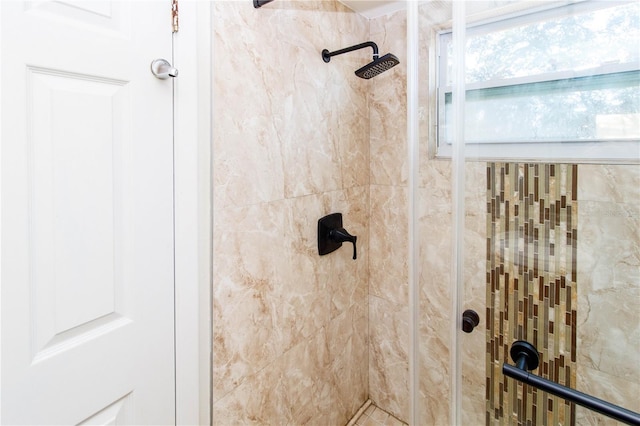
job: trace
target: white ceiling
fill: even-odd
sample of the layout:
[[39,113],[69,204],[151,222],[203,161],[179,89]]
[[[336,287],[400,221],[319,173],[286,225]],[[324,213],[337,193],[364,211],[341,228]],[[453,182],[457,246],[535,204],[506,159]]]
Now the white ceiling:
[[406,9],[406,0],[338,0],[356,12],[370,19],[382,16],[399,10]]

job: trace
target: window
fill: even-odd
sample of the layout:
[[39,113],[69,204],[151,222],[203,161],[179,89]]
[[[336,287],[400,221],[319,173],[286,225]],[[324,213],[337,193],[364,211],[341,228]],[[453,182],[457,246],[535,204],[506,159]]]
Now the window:
[[[589,1],[577,3],[470,27],[467,31],[466,62],[465,148],[469,158],[562,159],[577,161],[611,161],[640,162],[640,2],[601,2]],[[438,156],[451,156],[452,73],[453,63],[450,32],[439,33],[438,98]]]

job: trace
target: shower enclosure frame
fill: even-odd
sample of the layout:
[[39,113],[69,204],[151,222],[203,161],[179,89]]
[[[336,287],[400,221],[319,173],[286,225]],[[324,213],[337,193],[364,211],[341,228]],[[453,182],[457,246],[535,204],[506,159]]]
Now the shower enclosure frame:
[[[409,363],[410,416],[409,424],[414,425],[420,424],[419,407],[420,369],[419,358],[420,346],[419,323],[420,319],[419,300],[420,288],[418,268],[416,257],[419,245],[416,235],[418,228],[417,210],[418,200],[417,188],[419,171],[420,142],[419,117],[420,111],[418,89],[420,84],[418,71],[420,55],[419,46],[420,37],[418,2],[407,2],[407,147],[409,171],[408,185],[409,223],[408,229],[409,253],[409,336],[410,340]],[[460,392],[461,376],[460,359],[457,353],[457,335],[461,325],[462,299],[458,290],[464,267],[462,253],[457,250],[462,240],[459,224],[464,221],[464,214],[456,214],[461,207],[464,212],[464,198],[457,195],[464,192],[464,145],[458,142],[464,140],[464,128],[460,125],[454,135],[453,172],[455,176],[454,185],[458,185],[454,190],[454,235],[452,273],[452,301],[453,319],[459,319],[451,322],[451,340],[456,343],[451,357],[450,372],[451,385],[450,418],[453,424],[460,424]],[[457,54],[464,58],[464,45],[458,42],[465,37],[465,2],[453,2],[454,48]],[[456,70],[454,93],[454,100],[459,107],[454,111],[454,122],[464,122],[464,64]]]

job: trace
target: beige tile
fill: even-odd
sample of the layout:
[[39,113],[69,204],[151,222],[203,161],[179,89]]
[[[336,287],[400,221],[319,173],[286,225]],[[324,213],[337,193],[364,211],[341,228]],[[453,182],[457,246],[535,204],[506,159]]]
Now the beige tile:
[[407,424],[399,420],[393,416],[389,416],[386,420],[384,424],[386,425],[384,426],[406,426]]
[[376,410],[376,406],[374,404],[370,404],[372,405],[369,405],[363,414],[367,416],[369,416]]
[[371,404],[367,409],[356,421],[356,425],[383,426],[406,426],[406,423],[399,420],[382,409]]
[[378,423],[383,424],[384,424],[389,416],[389,414],[383,410],[379,408],[376,408],[370,415],[371,418]]
[[409,411],[408,394],[408,347],[409,343],[408,334],[408,306],[398,305],[381,298],[370,296],[369,301],[370,310],[369,321],[370,344],[369,351],[369,389],[371,399],[390,413],[400,418],[408,418]]
[[383,74],[382,78],[375,79],[375,89],[370,94],[371,112],[371,184],[406,186],[408,175],[406,143],[406,58],[406,13],[402,11],[371,20],[371,38],[379,41],[380,54],[391,52],[399,58],[400,64]]
[[363,419],[358,421],[357,425],[358,424],[360,426],[380,426],[380,424],[370,417],[368,416],[363,416]]
[[581,201],[596,201],[622,203],[636,204],[640,203],[640,168],[636,165],[595,165],[583,164],[578,167],[578,199]]
[[[577,354],[578,372],[591,370],[602,373],[598,383],[607,388],[621,379],[621,383],[640,384],[640,352],[627,349],[638,345],[640,338],[640,243],[637,233],[640,228],[640,202],[634,206],[632,197],[628,203],[589,201],[579,201],[580,210],[578,216],[579,235],[578,242],[578,301]],[[629,168],[612,166],[606,169],[606,173],[599,173],[595,179],[599,181],[605,177],[610,180],[615,179],[617,172],[623,186]],[[602,171],[596,167],[584,168],[580,167],[578,179],[589,179],[590,170]],[[627,388],[627,400],[637,400],[637,393],[627,386],[617,388],[619,392]],[[615,399],[625,399],[624,392]],[[588,192],[580,193],[588,198]]]
[[408,203],[406,188],[389,186],[380,186],[376,185],[371,187],[370,252],[370,294],[385,298],[397,304],[408,305],[408,270],[407,257],[408,249],[407,234],[408,219],[407,215]]

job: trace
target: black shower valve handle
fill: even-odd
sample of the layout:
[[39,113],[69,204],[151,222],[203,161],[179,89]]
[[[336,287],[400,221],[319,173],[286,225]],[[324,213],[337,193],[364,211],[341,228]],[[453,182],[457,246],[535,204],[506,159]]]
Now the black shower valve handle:
[[357,237],[346,231],[343,226],[342,215],[341,213],[333,213],[323,217],[318,220],[318,230],[317,234],[318,244],[318,252],[320,256],[329,254],[341,247],[343,242],[351,242],[353,245],[353,259],[357,259],[356,245]]
[[353,245],[353,259],[355,260],[357,257],[356,245],[357,237],[350,234],[343,228],[336,228],[329,231],[329,238],[334,241],[338,243],[347,242],[351,242]]

